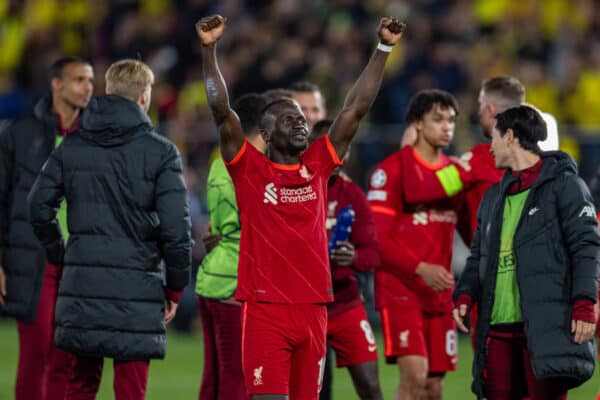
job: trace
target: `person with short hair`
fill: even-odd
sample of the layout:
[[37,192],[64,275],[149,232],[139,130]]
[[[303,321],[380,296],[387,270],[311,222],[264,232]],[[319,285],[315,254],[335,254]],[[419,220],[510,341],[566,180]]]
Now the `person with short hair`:
[[297,101],[301,108],[303,113],[306,117],[309,131],[311,131],[317,122],[326,118],[327,116],[327,111],[325,102],[325,98],[322,94],[320,88],[316,85],[307,81],[298,81],[291,84],[288,89],[291,93],[293,99]]
[[[154,76],[150,68],[141,61],[127,59],[114,62],[106,72],[106,96],[95,97],[82,114],[78,130],[64,139],[62,143],[51,155],[37,179],[29,195],[29,210],[34,231],[44,246],[49,261],[61,267],[62,275],[57,302],[55,343],[60,348],[74,354],[73,368],[65,399],[94,399],[99,387],[105,357],[114,359],[114,390],[116,400],[140,400],[145,398],[150,359],[164,358],[166,349],[166,325],[174,317],[179,299],[190,278],[191,248],[191,229],[180,153],[170,141],[154,132],[147,111],[150,105]],[[70,235],[66,247],[56,221],[56,208],[64,198],[67,203],[67,222]]]
[[[60,266],[47,259],[40,243],[33,231],[28,218],[27,197],[37,175],[53,150],[67,136],[77,129],[81,113],[92,97],[94,78],[92,66],[88,61],[75,57],[63,57],[53,62],[49,72],[51,94],[39,100],[30,116],[12,121],[0,133],[0,313],[17,319],[19,342],[19,357],[15,387],[15,400],[40,399],[45,400],[63,399],[70,371],[70,356],[54,346],[54,315],[60,275]],[[62,203],[58,215],[62,230],[66,235],[66,206]]]
[[[336,367],[347,367],[358,397],[363,400],[378,400],[383,398],[379,382],[376,339],[368,319],[364,302],[355,273],[373,271],[380,265],[380,257],[376,231],[368,201],[362,189],[337,167],[327,182],[327,212],[326,227],[330,242],[337,223],[338,214],[349,206],[354,214],[354,220],[348,240],[336,244],[339,248],[332,249],[329,257],[335,302],[327,304],[327,343],[335,351]],[[329,131],[333,121],[323,119],[315,124],[309,138],[311,143],[323,136]]]
[[461,330],[467,332],[464,319],[473,303],[479,306],[476,334],[476,348],[473,367],[473,392],[480,398],[491,400],[529,397],[533,400],[566,399],[568,389],[580,385],[591,377],[594,370],[595,346],[592,340],[596,326],[594,307],[598,294],[598,272],[600,256],[600,238],[593,201],[586,184],[578,177],[576,163],[564,152],[542,152],[538,143],[546,138],[546,124],[538,111],[530,106],[520,105],[496,114],[490,149],[497,168],[506,170],[500,182],[494,185],[485,193],[477,215],[478,224],[471,245],[471,254],[454,293],[453,317]]
[[325,353],[327,313],[325,304],[333,300],[326,236],[326,184],[334,168],[339,165],[362,119],[368,111],[379,89],[385,63],[392,48],[400,39],[405,27],[397,19],[383,17],[377,30],[380,42],[367,65],[347,96],[344,107],[332,126],[329,134],[308,145],[308,128],[306,119],[297,103],[289,99],[276,100],[266,105],[261,113],[260,128],[268,148],[265,155],[246,142],[238,116],[230,107],[226,85],[217,65],[216,46],[224,31],[226,19],[217,15],[203,18],[195,25],[201,44],[203,71],[207,96],[219,132],[221,153],[234,183],[241,219],[240,253],[236,299],[242,301],[242,320],[243,338],[242,357],[247,389],[254,400],[284,400],[288,398],[303,400],[317,400],[319,392]]
[[[456,116],[459,110],[456,99],[445,91],[430,89],[418,92],[410,101],[406,114],[406,121],[415,127],[416,141],[389,156],[376,166],[370,178],[368,197],[376,226],[381,251],[382,265],[376,272],[375,291],[376,307],[380,312],[384,338],[384,354],[388,363],[398,365],[400,379],[398,399],[441,399],[444,374],[457,368],[458,345],[455,325],[450,314],[452,307],[451,293],[454,283],[451,266],[454,233],[457,221],[456,208],[462,185],[456,182],[457,171],[455,166],[441,150],[448,146],[454,134]],[[438,174],[449,197],[433,202],[408,203],[406,199],[417,191],[426,191],[427,187],[422,185],[422,176]]]
[[[233,296],[237,286],[240,234],[240,218],[233,183],[222,157],[218,157],[211,164],[208,176],[207,189],[207,205],[210,222],[210,232],[203,238],[207,253],[198,270],[196,288],[203,331],[204,353],[203,375],[200,389],[199,400],[243,400],[249,398],[247,392],[242,369],[242,350],[241,303],[237,302]],[[263,153],[266,147],[259,131],[260,113],[267,103],[263,95],[248,93],[237,98],[232,107],[238,116],[247,141]]]
[[[494,158],[490,151],[491,146],[490,141],[495,121],[495,115],[509,108],[521,105],[525,99],[525,88],[517,78],[510,76],[496,76],[483,81],[478,97],[479,107],[479,120],[485,141],[475,145],[472,149],[460,156],[455,165],[455,176],[464,193],[464,198],[459,204],[457,229],[464,243],[469,247],[477,226],[477,212],[484,194],[492,185],[500,181],[504,171],[496,167]],[[421,186],[427,187],[427,190],[412,190],[406,193],[406,200],[410,203],[429,202],[447,198],[449,195],[440,178],[448,174],[423,173]],[[477,304],[471,308],[470,319],[470,326],[474,328],[477,322]],[[474,329],[471,329],[471,339],[474,350],[475,344]]]

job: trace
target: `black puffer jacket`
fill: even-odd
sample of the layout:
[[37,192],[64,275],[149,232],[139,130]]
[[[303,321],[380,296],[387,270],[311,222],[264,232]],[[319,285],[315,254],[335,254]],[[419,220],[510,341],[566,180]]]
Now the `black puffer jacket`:
[[64,258],[64,264],[56,310],[56,325],[55,342],[61,349],[81,355],[96,357],[109,357],[122,360],[142,360],[164,357],[166,345],[164,317],[165,287],[176,290],[185,287],[189,280],[191,259],[190,246],[190,223],[180,154],[172,143],[154,133],[148,117],[137,104],[117,96],[93,98],[82,115],[78,131],[70,134],[49,158],[30,194],[31,221],[37,235],[46,247],[49,260],[61,257],[62,240],[55,216],[57,206],[64,196],[67,203],[67,219],[70,235]]
[[50,112],[51,100],[49,97],[39,101],[35,107],[33,115],[14,121],[5,127],[0,134],[0,263],[4,267],[7,277],[7,298],[5,304],[0,306],[0,313],[12,316],[24,322],[32,322],[36,319],[46,260],[43,249],[35,235],[29,222],[29,211],[27,207],[27,196],[40,170],[54,148],[56,136],[59,132],[59,122],[58,115]]
[[[597,284],[600,261],[600,238],[592,199],[587,186],[577,175],[576,165],[569,156],[561,152],[543,153],[544,160],[540,174],[531,188],[513,239],[513,245],[517,266],[517,278],[521,299],[521,308],[528,347],[536,379],[561,378],[572,388],[590,379],[594,370],[596,350],[594,340],[581,345],[574,344],[571,332],[571,312],[574,301],[581,298],[596,301],[598,290]],[[517,178],[506,172],[500,183],[493,186],[486,192],[479,209],[477,228],[466,267],[454,293],[455,300],[460,294],[466,294],[479,304],[479,317],[476,330],[476,350],[473,366],[473,391],[480,398],[485,397],[483,372],[486,354],[485,341],[489,327],[497,275],[502,215],[507,188]]]

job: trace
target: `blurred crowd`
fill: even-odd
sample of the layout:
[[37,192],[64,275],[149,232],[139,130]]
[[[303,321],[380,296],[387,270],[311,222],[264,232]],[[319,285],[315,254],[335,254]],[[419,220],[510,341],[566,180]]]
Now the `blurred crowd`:
[[[459,100],[462,110],[452,151],[461,152],[480,139],[477,124],[477,95],[482,80],[493,75],[512,74],[523,82],[527,90],[527,101],[554,115],[560,126],[561,146],[581,162],[582,174],[590,178],[600,156],[600,115],[600,4],[593,0],[290,0],[106,0],[0,0],[0,119],[12,118],[29,112],[36,99],[47,92],[47,67],[62,55],[77,55],[92,60],[96,76],[96,95],[104,92],[104,72],[112,61],[125,57],[140,58],[150,65],[156,76],[151,114],[158,131],[176,143],[188,165],[186,174],[197,238],[206,227],[203,190],[206,179],[209,158],[213,156],[217,138],[208,108],[201,77],[199,45],[193,25],[202,16],[217,13],[227,16],[227,31],[219,46],[221,68],[234,98],[243,93],[287,86],[294,81],[306,79],[322,87],[331,116],[339,109],[350,84],[354,81],[373,49],[376,41],[375,28],[381,15],[393,15],[405,21],[408,27],[405,37],[388,62],[384,84],[354,149],[347,171],[362,185],[369,167],[397,148],[403,128],[404,110],[410,97],[419,89],[437,87],[453,93]],[[203,251],[197,248],[196,258]]]

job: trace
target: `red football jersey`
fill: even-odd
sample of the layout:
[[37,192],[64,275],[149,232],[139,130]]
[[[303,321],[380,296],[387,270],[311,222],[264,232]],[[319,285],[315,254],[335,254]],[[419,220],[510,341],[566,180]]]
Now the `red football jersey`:
[[[485,192],[492,185],[500,181],[504,171],[496,168],[493,156],[490,152],[490,144],[481,143],[477,145],[458,160],[451,160],[456,172],[455,180],[460,182],[460,192],[451,197],[458,210],[458,223],[457,228],[464,242],[469,246],[477,225],[477,210]],[[411,173],[403,175],[402,184],[403,199],[408,203],[414,204],[419,203],[426,203],[446,198],[449,196],[441,182],[441,177],[433,170],[411,169]]]
[[355,273],[357,271],[365,272],[374,270],[380,265],[380,253],[378,245],[376,231],[371,210],[365,194],[359,186],[344,175],[340,174],[329,181],[327,194],[328,204],[328,210],[326,227],[329,236],[336,225],[339,212],[346,206],[351,205],[355,213],[355,218],[349,240],[355,246],[355,260],[352,266],[344,267],[336,265],[331,265],[334,293],[334,302],[328,305],[328,318],[331,319],[362,303],[362,299]]
[[[442,154],[438,163],[433,166],[422,159],[411,146],[407,146],[388,157],[377,166],[371,177],[368,195],[377,229],[382,256],[382,266],[376,271],[376,304],[378,308],[389,306],[404,307],[417,307],[426,312],[450,312],[452,307],[451,297],[452,289],[438,292],[429,287],[415,272],[420,261],[441,265],[450,271],[453,245],[453,239],[457,218],[450,199],[443,199],[433,203],[410,205],[403,200],[403,178],[411,179],[419,174],[443,168],[450,164],[450,160]],[[415,190],[425,190],[415,186]]]
[[239,300],[294,304],[299,303],[324,303],[333,301],[325,225],[327,212],[327,182],[334,168],[342,163],[326,135],[314,142],[302,155],[297,165],[284,165],[275,163],[246,142],[232,161],[226,165],[233,181],[240,213],[241,227],[240,250],[238,269],[238,286],[235,297]]
[[490,186],[500,181],[504,171],[496,168],[494,158],[490,151],[491,144],[487,143],[480,143],[472,148],[470,151],[461,156],[461,160],[469,171],[469,178],[471,181],[468,189],[465,193],[463,205],[459,212],[459,222],[457,228],[464,242],[469,246],[473,237],[477,224],[477,214],[479,206],[484,194]]

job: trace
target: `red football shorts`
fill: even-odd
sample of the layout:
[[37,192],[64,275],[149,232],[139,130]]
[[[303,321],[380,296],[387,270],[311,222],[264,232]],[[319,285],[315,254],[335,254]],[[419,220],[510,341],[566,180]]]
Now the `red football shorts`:
[[384,336],[385,354],[387,363],[396,363],[396,357],[412,355],[420,355],[428,358],[429,373],[439,373],[456,370],[458,358],[458,345],[456,327],[451,315],[430,315],[424,314],[418,309],[401,309],[386,307],[381,309],[381,319]]
[[345,367],[360,364],[365,362],[377,360],[377,351],[376,340],[368,320],[366,313],[362,304],[359,304],[328,321],[327,332],[327,341],[335,351],[336,355],[336,367]]
[[321,387],[326,349],[326,337],[327,313],[326,306],[314,304],[287,304],[244,302],[242,312],[242,360],[245,379],[249,394],[270,394],[287,395],[291,398],[301,400],[317,400]]

